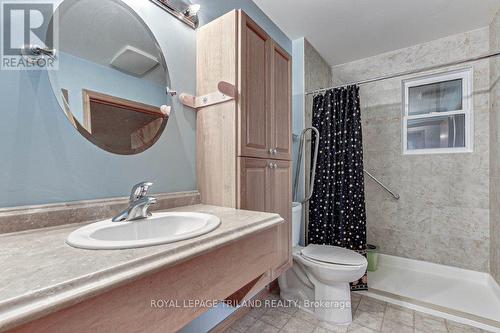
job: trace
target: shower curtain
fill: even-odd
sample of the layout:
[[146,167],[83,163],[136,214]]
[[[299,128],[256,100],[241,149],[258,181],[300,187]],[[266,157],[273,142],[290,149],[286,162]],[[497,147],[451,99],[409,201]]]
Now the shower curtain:
[[[308,242],[314,244],[333,245],[353,250],[366,256],[366,220],[364,186],[362,137],[359,92],[359,87],[354,85],[346,87],[329,90],[323,95],[316,96],[313,101],[313,116],[312,125],[318,129],[320,133],[319,149],[314,186],[315,191],[310,201],[309,210],[309,225]],[[351,290],[367,290],[367,278],[366,273],[359,281],[351,283]],[[316,139],[313,135],[312,148]]]

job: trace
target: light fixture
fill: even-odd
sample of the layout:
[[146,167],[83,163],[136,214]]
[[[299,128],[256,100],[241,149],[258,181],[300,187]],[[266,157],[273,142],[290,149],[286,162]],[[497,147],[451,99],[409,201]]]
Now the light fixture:
[[189,17],[194,16],[196,16],[199,11],[201,7],[201,5],[199,4],[190,4],[184,14]]
[[201,6],[198,4],[193,4],[188,0],[149,0],[151,1],[178,19],[187,24],[194,29],[196,29],[199,22],[197,13],[199,12]]

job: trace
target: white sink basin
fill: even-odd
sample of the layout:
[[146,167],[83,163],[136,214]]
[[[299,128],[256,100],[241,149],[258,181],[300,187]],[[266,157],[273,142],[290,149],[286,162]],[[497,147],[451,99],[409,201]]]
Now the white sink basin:
[[169,243],[193,238],[210,232],[216,229],[221,223],[220,219],[210,214],[183,212],[165,212],[163,213],[155,213],[147,219],[127,222],[112,222],[111,219],[98,222],[85,226],[74,231],[68,236],[66,243],[74,247],[88,249],[121,249],[143,247]]

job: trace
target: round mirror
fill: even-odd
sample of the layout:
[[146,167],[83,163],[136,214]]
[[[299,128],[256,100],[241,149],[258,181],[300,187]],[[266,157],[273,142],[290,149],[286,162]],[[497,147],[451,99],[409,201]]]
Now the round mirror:
[[119,0],[64,0],[56,10],[52,21],[59,33],[59,43],[56,58],[58,69],[48,71],[52,88],[62,109],[73,126],[86,138],[104,150],[118,154],[137,154],[152,146],[162,134],[169,118],[171,101],[166,92],[169,81],[168,70],[159,44],[143,20],[129,7]]

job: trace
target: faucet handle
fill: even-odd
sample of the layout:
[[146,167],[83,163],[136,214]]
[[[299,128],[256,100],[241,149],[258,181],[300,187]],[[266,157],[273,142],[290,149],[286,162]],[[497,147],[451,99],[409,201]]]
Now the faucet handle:
[[154,184],[151,182],[142,182],[133,186],[130,196],[129,201],[131,203],[136,201],[146,196],[149,190],[149,188]]

